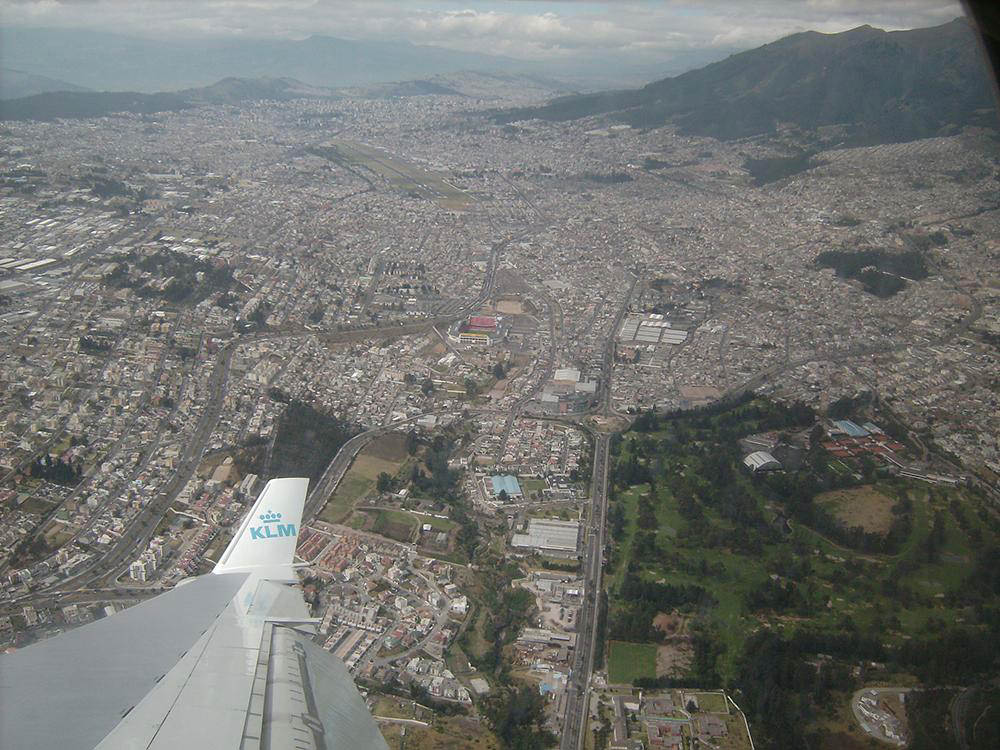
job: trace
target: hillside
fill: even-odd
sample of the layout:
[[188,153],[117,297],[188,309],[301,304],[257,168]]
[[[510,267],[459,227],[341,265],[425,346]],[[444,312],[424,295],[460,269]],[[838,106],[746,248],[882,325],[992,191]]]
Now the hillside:
[[178,110],[193,106],[190,101],[176,94],[143,94],[132,92],[59,91],[43,93],[17,99],[0,101],[0,120],[51,120],[59,118],[78,118],[99,117],[118,112],[128,112],[140,114]]
[[175,111],[200,105],[237,105],[246,101],[265,100],[285,101],[300,98],[334,98],[336,93],[328,89],[309,86],[293,79],[260,78],[254,79],[226,78],[210,86],[171,93],[165,92],[146,94],[134,92],[99,92],[71,91],[50,92],[0,102],[0,120],[44,120],[98,117],[121,112],[144,114],[167,111]]
[[85,91],[84,87],[78,86],[69,82],[40,75],[36,75],[19,70],[7,68],[0,68],[0,99],[9,99],[20,98],[48,92],[61,91]]
[[501,123],[534,118],[562,121],[603,114],[638,127],[657,127],[673,121],[683,133],[729,140],[772,132],[782,122],[809,129],[833,125],[846,126],[846,141],[857,143],[904,141],[936,135],[950,127],[997,122],[989,82],[972,32],[964,18],[934,28],[889,32],[865,26],[837,34],[799,33],[673,78],[665,78],[638,89],[559,98],[542,107],[513,109],[497,113],[494,118]]

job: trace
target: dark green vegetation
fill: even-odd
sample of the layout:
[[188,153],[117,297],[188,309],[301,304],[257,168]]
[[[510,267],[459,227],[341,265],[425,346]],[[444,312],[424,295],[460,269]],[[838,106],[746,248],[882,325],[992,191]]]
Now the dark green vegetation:
[[308,477],[312,487],[344,443],[358,433],[358,428],[333,416],[324,414],[301,402],[293,401],[285,409],[279,421],[272,451],[269,475],[273,477],[291,476],[298,477]]
[[[973,488],[940,488],[885,477],[876,484],[879,493],[893,500],[891,528],[881,536],[838,522],[830,506],[813,501],[820,492],[861,485],[870,468],[831,462],[821,446],[811,409],[745,397],[733,403],[662,416],[642,413],[631,431],[615,441],[608,517],[610,537],[606,579],[609,591],[607,638],[650,644],[666,640],[651,624],[656,613],[675,610],[689,618],[694,660],[688,675],[641,682],[734,688],[761,748],[809,747],[818,725],[864,680],[903,674],[928,686],[972,684],[996,673],[1000,632],[1000,545],[993,506]],[[742,466],[739,438],[768,429],[804,446],[800,470],[751,476]]]
[[74,464],[59,457],[54,460],[47,452],[43,458],[36,458],[30,466],[28,472],[32,477],[41,478],[55,483],[74,486],[79,483],[83,475],[81,464]]
[[491,728],[506,746],[512,750],[538,750],[554,745],[556,739],[551,733],[542,728],[544,723],[544,701],[536,688],[526,685],[504,690],[500,695],[488,698],[483,708],[483,712]]
[[[456,539],[459,547],[470,560],[474,555],[479,543],[479,528],[470,513],[470,504],[461,491],[459,485],[460,473],[448,467],[448,462],[455,448],[454,438],[440,434],[429,441],[425,450],[423,466],[414,463],[409,480],[413,498],[427,497],[439,502],[436,510],[446,511],[450,519],[460,526]],[[411,456],[416,453],[421,442],[416,431],[411,431],[406,438],[407,451]]]
[[973,690],[964,705],[963,720],[963,734],[971,750],[987,750],[1000,747],[1000,689],[993,687]]
[[889,298],[906,287],[906,279],[919,280],[926,279],[929,273],[923,253],[917,250],[910,250],[903,252],[892,252],[880,249],[867,249],[855,251],[826,251],[817,256],[816,262],[820,267],[833,268],[838,276],[857,280],[861,282],[866,292],[873,294],[881,298]]
[[654,82],[640,89],[563,97],[544,106],[507,110],[495,116],[500,123],[536,118],[563,121],[605,113],[639,128],[659,127],[672,120],[682,133],[728,140],[773,132],[780,121],[809,129],[832,125],[844,125],[843,141],[855,144],[904,141],[936,135],[950,127],[982,122],[996,126],[989,81],[968,24],[961,18],[939,27],[889,33],[866,25],[840,34],[799,33],[676,77]]
[[949,722],[943,720],[949,713],[949,707],[960,691],[949,689],[910,692],[907,696],[905,707],[907,719],[912,738],[909,747],[913,750],[941,750],[945,748],[959,748],[958,743]]
[[140,254],[134,250],[114,256],[115,268],[104,276],[102,280],[105,286],[116,289],[130,288],[142,299],[154,298],[177,304],[185,303],[196,304],[213,293],[227,291],[233,284],[232,270],[227,266],[165,248],[159,248],[150,254]]
[[480,708],[489,725],[507,748],[531,750],[552,746],[557,739],[544,728],[544,701],[535,686],[516,682],[511,676],[510,647],[530,620],[535,609],[534,598],[526,589],[510,585],[516,579],[523,577],[523,572],[516,563],[491,556],[478,560],[476,585],[478,606],[471,625],[461,636],[459,644],[471,663],[489,677],[494,690]]
[[827,162],[814,159],[814,154],[810,152],[804,152],[796,155],[784,157],[746,158],[744,167],[754,179],[755,186],[761,186],[821,166]]

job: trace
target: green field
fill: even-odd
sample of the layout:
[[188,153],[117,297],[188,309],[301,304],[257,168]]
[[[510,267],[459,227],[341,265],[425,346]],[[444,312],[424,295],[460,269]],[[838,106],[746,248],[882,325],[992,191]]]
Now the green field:
[[331,523],[341,523],[349,516],[357,502],[366,496],[373,489],[375,484],[373,480],[357,475],[352,476],[349,470],[346,476],[342,479],[334,493],[319,514],[319,519]]
[[328,501],[319,514],[319,519],[331,523],[344,523],[359,501],[367,497],[374,492],[379,474],[384,472],[395,477],[406,462],[405,439],[401,433],[390,433],[375,440],[361,450]]
[[375,512],[375,519],[373,527],[374,532],[399,541],[406,542],[411,542],[418,525],[417,518],[409,513],[393,510],[380,510]]
[[699,711],[713,713],[729,713],[729,708],[724,694],[720,692],[696,692],[684,691],[685,697],[692,696],[697,700]]
[[421,514],[411,514],[420,525],[426,524],[430,524],[435,531],[440,531],[449,532],[459,524],[449,519],[444,519]]
[[547,481],[543,479],[537,479],[530,478],[519,480],[524,494],[529,496],[534,492],[540,492],[548,487]]
[[[742,692],[741,706],[767,731],[783,732],[782,740],[809,724],[800,718],[781,724],[753,701],[786,689],[777,685],[775,661],[809,675],[818,658],[829,660],[828,673],[839,675],[842,695],[856,685],[849,673],[861,658],[884,664],[902,684],[966,684],[981,676],[996,652],[989,617],[998,603],[990,572],[999,542],[992,503],[975,487],[942,487],[890,477],[862,483],[839,471],[820,449],[807,452],[801,470],[753,476],[743,469],[739,438],[772,429],[807,435],[817,423],[806,407],[755,399],[727,408],[644,421],[643,429],[631,429],[614,442],[608,512],[610,547],[606,560],[608,667],[612,683],[654,676],[656,645],[664,636],[652,626],[659,613],[678,614],[688,622],[695,656],[686,679],[704,688],[735,684]],[[802,702],[817,712],[832,699],[819,688]]]
[[652,644],[629,643],[620,641],[610,641],[608,645],[608,666],[609,682],[613,684],[622,684],[631,683],[638,678],[656,678],[656,663],[657,647]]

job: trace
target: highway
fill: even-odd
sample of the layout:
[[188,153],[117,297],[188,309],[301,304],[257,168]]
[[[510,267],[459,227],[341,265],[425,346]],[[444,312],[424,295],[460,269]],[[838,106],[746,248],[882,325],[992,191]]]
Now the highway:
[[578,750],[584,746],[584,740],[588,725],[588,709],[590,701],[590,680],[597,643],[598,611],[602,581],[604,535],[607,507],[607,490],[610,434],[597,434],[595,441],[593,471],[591,487],[591,506],[583,559],[586,595],[578,617],[578,639],[573,661],[572,678],[567,687],[567,705],[560,745],[560,750]]

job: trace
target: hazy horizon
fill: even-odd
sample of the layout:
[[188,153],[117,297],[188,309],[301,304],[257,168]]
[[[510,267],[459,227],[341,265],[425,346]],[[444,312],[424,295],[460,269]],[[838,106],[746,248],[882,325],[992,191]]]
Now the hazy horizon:
[[49,28],[95,31],[166,41],[206,39],[301,40],[317,34],[361,41],[407,42],[453,50],[511,57],[522,60],[555,61],[600,54],[643,63],[697,50],[750,48],[799,31],[839,32],[867,24],[888,30],[908,29],[942,24],[964,13],[960,3],[949,0],[891,0],[876,7],[859,0],[821,0],[807,4],[778,0],[756,3],[753,8],[735,0],[712,2],[579,2],[572,0],[537,2],[529,0],[400,3],[383,0],[320,2],[310,0],[196,1],[135,0],[4,0],[0,5],[3,25],[14,32],[19,28]]

